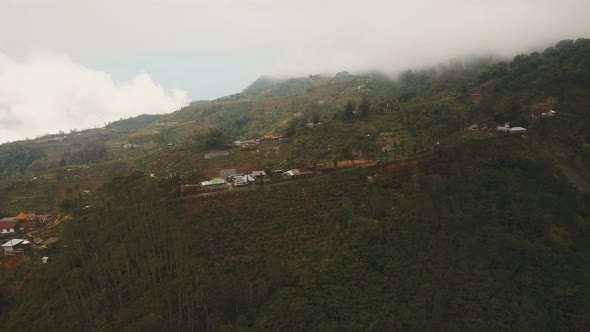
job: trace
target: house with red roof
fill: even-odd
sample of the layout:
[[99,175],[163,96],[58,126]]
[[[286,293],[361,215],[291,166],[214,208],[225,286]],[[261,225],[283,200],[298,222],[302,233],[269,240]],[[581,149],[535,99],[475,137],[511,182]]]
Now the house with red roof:
[[278,140],[282,139],[282,136],[280,135],[264,135],[263,138],[263,140]]
[[15,233],[15,226],[16,222],[8,221],[3,221],[1,222],[0,223],[0,234]]

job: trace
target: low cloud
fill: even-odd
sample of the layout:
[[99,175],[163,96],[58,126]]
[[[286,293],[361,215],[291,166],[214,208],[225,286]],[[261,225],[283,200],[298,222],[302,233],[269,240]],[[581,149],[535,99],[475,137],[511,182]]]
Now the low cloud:
[[18,62],[0,52],[0,143],[27,138],[32,138],[49,133],[55,133],[60,130],[81,129],[103,126],[107,122],[145,113],[168,113],[180,108],[188,103],[187,92],[175,89],[167,90],[154,82],[147,73],[143,73],[128,81],[114,81],[109,74],[82,66],[73,62],[67,57],[49,53],[33,53],[25,62]]
[[[65,129],[102,125],[106,121],[146,112],[171,112],[186,103],[186,94],[162,88],[145,74],[124,82],[114,81],[107,73],[86,68],[62,57],[44,54],[27,58],[32,51],[41,49],[69,55],[81,63],[104,70],[117,77],[126,77],[137,68],[146,69],[161,83],[186,87],[195,99],[212,98],[239,91],[262,74],[281,77],[349,71],[355,73],[377,70],[393,76],[403,70],[432,66],[451,59],[482,55],[506,57],[543,49],[563,39],[590,38],[590,0],[414,0],[356,0],[220,0],[216,1],[194,0],[85,0],[19,0],[1,2],[0,10],[0,142]],[[119,68],[120,64],[130,64],[127,70]]]
[[[195,60],[217,58],[227,62],[239,63],[254,56],[258,60],[249,62],[243,66],[258,71],[252,76],[264,74],[295,75],[325,72],[378,70],[392,72],[419,66],[434,65],[449,58],[491,53],[503,56],[509,56],[549,46],[563,39],[590,38],[590,1],[586,0],[416,0],[412,1],[386,0],[351,1],[347,0],[220,0],[216,1],[194,0],[124,0],[58,0],[52,1],[20,0],[11,2],[0,11],[0,43],[5,51],[18,57],[29,53],[31,45],[43,49],[56,50],[93,64],[96,59],[115,58],[133,59],[147,54],[163,56],[167,58],[193,56]],[[202,79],[202,75],[194,75],[194,80]]]
[[362,2],[327,0],[301,4],[301,10],[294,8],[288,16],[287,24],[282,24],[280,57],[266,71],[271,74],[286,75],[309,74],[347,70],[354,72],[378,70],[387,73],[394,74],[403,70],[435,65],[453,58],[488,55],[510,57],[535,50],[543,50],[562,39],[573,39],[581,37],[590,37],[590,22],[585,15],[590,9],[590,2],[577,0],[552,1],[548,0],[497,1],[437,0],[396,1],[369,0]]

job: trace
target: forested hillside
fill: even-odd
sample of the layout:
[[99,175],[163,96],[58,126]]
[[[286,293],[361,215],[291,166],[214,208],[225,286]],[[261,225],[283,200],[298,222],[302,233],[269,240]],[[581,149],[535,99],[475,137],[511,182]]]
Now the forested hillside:
[[[487,58],[451,62],[430,69],[406,71],[395,80],[379,74],[353,75],[344,72],[332,77],[313,76],[291,79],[260,78],[241,93],[213,101],[194,103],[172,114],[126,119],[103,128],[0,146],[0,210],[51,205],[60,219],[45,232],[62,238],[58,246],[41,249],[24,258],[0,261],[0,330],[244,331],[531,330],[590,331],[590,92],[590,39],[560,42],[545,50],[503,61]],[[309,170],[308,177],[262,180],[249,187],[215,192],[181,194],[181,184],[196,184],[232,167],[241,172],[298,168]],[[526,132],[511,134],[495,130],[505,125],[526,127]],[[231,141],[249,139],[252,145],[230,146]],[[50,256],[49,264],[40,264],[41,256]],[[210,158],[206,154],[221,152],[220,157]]]
[[586,240],[590,234],[588,219],[590,196],[577,194],[552,174],[551,168],[526,156],[526,145],[505,150],[506,145],[519,142],[499,141],[490,146],[481,142],[450,150],[451,174],[446,178],[416,176],[399,195],[386,196],[384,204],[392,207],[376,218],[366,219],[363,214],[353,214],[346,229],[326,254],[307,257],[289,283],[275,292],[256,317],[255,329],[302,331],[318,328],[328,330],[488,330],[586,330],[590,325],[590,292],[588,263],[590,248]]

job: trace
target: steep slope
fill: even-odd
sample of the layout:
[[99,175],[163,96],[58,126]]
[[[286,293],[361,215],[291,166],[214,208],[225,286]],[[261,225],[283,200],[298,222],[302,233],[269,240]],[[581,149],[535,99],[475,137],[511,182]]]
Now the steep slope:
[[[477,330],[496,329],[584,331],[590,329],[590,246],[590,196],[585,191],[590,180],[590,142],[587,131],[590,120],[590,40],[563,41],[541,53],[520,56],[489,66],[487,60],[403,73],[397,81],[378,75],[341,75],[280,80],[261,78],[244,92],[214,101],[194,104],[168,115],[130,119],[109,127],[1,147],[15,164],[6,172],[0,209],[57,203],[72,218],[57,227],[64,245],[33,253],[30,260],[3,262],[0,283],[0,325],[8,329],[115,330]],[[246,189],[178,198],[179,184],[197,182],[218,174],[220,169],[241,167],[240,171],[302,167],[324,172],[308,179],[271,181]],[[271,133],[283,135],[283,140],[255,142],[245,148],[225,146],[231,140],[255,138]],[[496,124],[526,125],[526,134],[508,134],[495,131]],[[372,166],[346,170],[332,168],[366,158]],[[204,156],[214,148],[228,153],[210,160]],[[51,264],[40,264],[42,255],[51,255]],[[464,130],[472,123],[489,129]],[[552,109],[556,115],[539,115]]]

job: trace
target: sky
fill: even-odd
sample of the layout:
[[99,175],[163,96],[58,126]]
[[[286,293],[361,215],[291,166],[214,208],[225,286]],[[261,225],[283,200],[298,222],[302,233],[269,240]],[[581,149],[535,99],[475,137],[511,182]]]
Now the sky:
[[402,70],[436,64],[453,58],[480,55],[512,56],[548,47],[563,39],[590,38],[590,0],[415,0],[411,1],[379,0],[208,0],[0,0],[0,143],[28,138],[64,130],[94,128],[107,122],[145,113],[167,113],[175,111],[193,100],[212,99],[239,92],[261,75],[289,77],[333,73],[346,70],[355,73],[378,70],[393,75]]

